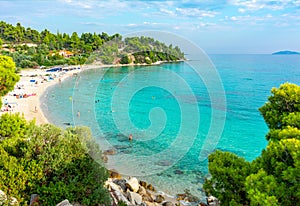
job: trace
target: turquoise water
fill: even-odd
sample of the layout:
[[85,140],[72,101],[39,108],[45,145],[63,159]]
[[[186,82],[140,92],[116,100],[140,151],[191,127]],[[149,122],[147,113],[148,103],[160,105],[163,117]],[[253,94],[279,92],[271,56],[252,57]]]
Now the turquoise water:
[[[199,77],[194,67],[201,66],[201,62],[192,63],[184,62],[173,64],[165,64],[158,66],[110,68],[104,69],[93,69],[82,72],[79,77],[73,77],[49,89],[42,98],[43,103],[42,108],[50,122],[65,127],[67,122],[73,125],[86,125],[92,128],[93,134],[103,149],[116,148],[117,154],[109,157],[108,167],[116,169],[126,175],[136,175],[152,183],[162,190],[172,194],[182,192],[187,188],[197,195],[201,195],[203,179],[207,173],[207,160],[199,159],[199,153],[207,151],[202,147],[206,144],[211,144],[209,148],[233,152],[251,161],[257,157],[266,145],[265,135],[268,129],[258,110],[266,101],[272,87],[276,87],[287,81],[300,84],[300,56],[244,55],[209,55],[220,77],[223,91],[215,83],[217,89],[208,89],[207,79],[212,82],[216,77],[208,75]],[[133,142],[128,141],[129,134],[133,134]],[[214,128],[212,121],[216,121],[219,128]],[[222,97],[224,91],[226,103]],[[76,117],[79,110],[81,117]]]

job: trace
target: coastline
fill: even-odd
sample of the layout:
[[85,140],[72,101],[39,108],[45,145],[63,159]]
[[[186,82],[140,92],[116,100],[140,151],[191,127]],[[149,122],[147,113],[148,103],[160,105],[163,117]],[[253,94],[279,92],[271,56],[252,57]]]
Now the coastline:
[[[42,103],[41,98],[48,88],[57,84],[74,75],[89,69],[97,69],[113,67],[140,66],[153,66],[162,64],[167,63],[179,63],[185,60],[179,60],[171,62],[165,61],[160,61],[150,64],[132,64],[113,64],[109,65],[97,64],[90,64],[78,66],[73,66],[63,67],[63,69],[68,68],[77,68],[66,72],[61,71],[57,72],[46,72],[46,70],[36,69],[27,69],[21,70],[20,74],[20,78],[19,82],[15,85],[15,89],[2,98],[3,105],[0,112],[0,116],[4,113],[10,113],[12,114],[19,113],[24,116],[26,120],[35,120],[36,125],[46,124],[50,122],[45,116],[41,108]],[[25,98],[16,98],[19,93],[30,95]],[[5,110],[4,105],[5,101],[12,107],[8,109],[7,107],[8,111],[2,111]],[[51,75],[52,79],[44,81],[49,78]],[[34,80],[38,83],[36,85],[35,82],[30,82]]]
[[[8,104],[13,105],[12,111],[7,111],[5,112],[13,114],[18,113],[24,116],[27,121],[35,120],[36,125],[40,125],[50,123],[48,119],[46,118],[41,106],[43,103],[41,98],[47,90],[49,88],[60,83],[65,80],[84,71],[92,69],[99,69],[111,67],[141,66],[152,66],[159,65],[165,63],[177,63],[182,61],[175,62],[157,62],[151,65],[147,64],[129,64],[101,65],[84,65],[79,68],[79,66],[74,66],[76,69],[65,72],[46,72],[46,70],[36,69],[30,69],[22,70],[20,74],[20,81],[16,84],[15,89],[2,98],[2,101],[7,100]],[[153,197],[159,195],[163,196],[164,200],[173,203],[173,205],[180,202],[176,196],[170,195],[161,191],[156,191],[151,193]],[[29,95],[28,97],[24,98],[17,98],[16,93],[21,93]],[[180,198],[181,202],[184,206],[184,200],[187,196],[184,194],[180,194],[185,196],[181,200]],[[49,78],[50,76],[54,79],[49,80],[45,80],[45,78]],[[38,84],[30,81],[35,80]],[[0,111],[1,116],[4,112]],[[161,205],[160,203],[155,205]],[[71,66],[68,68],[72,68]]]

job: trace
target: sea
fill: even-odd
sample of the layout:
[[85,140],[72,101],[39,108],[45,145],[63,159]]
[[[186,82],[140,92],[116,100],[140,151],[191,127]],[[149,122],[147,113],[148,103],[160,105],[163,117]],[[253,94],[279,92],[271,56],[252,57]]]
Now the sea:
[[[107,167],[118,171],[125,176],[135,176],[152,184],[159,190],[171,195],[182,193],[187,190],[196,196],[203,197],[203,185],[205,178],[209,177],[208,162],[207,155],[216,150],[229,151],[250,161],[258,157],[267,144],[265,136],[268,132],[268,128],[258,109],[266,103],[273,87],[277,87],[286,82],[300,84],[300,55],[236,54],[215,54],[206,56],[205,63],[200,59],[192,59],[182,62],[170,63],[148,66],[133,66],[98,68],[86,70],[48,89],[41,98],[43,111],[50,122],[64,128],[71,126],[87,126],[91,128],[92,133],[102,150],[113,150],[114,155],[108,155]],[[132,140],[127,139],[132,135]]]

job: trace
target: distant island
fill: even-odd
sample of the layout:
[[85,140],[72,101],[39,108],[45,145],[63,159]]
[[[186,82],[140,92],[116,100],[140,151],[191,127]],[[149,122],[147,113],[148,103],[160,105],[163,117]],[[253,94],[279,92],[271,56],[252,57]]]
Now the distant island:
[[299,55],[300,53],[300,52],[285,50],[287,51],[280,51],[272,53],[272,55]]

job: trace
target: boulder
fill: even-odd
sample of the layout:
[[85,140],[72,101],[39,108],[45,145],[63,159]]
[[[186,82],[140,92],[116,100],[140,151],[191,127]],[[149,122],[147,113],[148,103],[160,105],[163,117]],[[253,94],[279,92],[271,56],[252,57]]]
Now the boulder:
[[161,205],[164,206],[174,206],[174,204],[172,202],[168,201],[165,202]]
[[102,161],[105,163],[109,162],[108,161],[108,159],[107,155],[103,155],[102,157]]
[[128,198],[132,205],[138,205],[142,204],[142,196],[134,192],[129,192],[128,194]]
[[184,174],[184,172],[178,169],[177,168],[174,172],[174,174],[180,175]]
[[155,191],[155,188],[151,185],[153,184],[149,184],[148,186],[147,184],[147,189],[151,191]]
[[213,196],[209,196],[208,198],[207,196],[207,202],[208,206],[220,206],[220,202],[219,201],[217,198]]
[[28,205],[33,206],[39,205],[39,196],[36,194],[32,194],[30,198],[30,204]]
[[142,187],[147,188],[147,183],[144,181],[139,181],[139,183]]
[[138,192],[139,188],[139,186],[140,186],[138,181],[137,178],[133,177],[131,177],[128,181],[127,179],[126,186],[129,190],[134,192]]
[[119,187],[120,185],[120,189],[121,188],[123,192],[125,192],[127,188],[126,185],[126,180],[124,179],[116,179],[112,182],[118,185]]
[[152,197],[151,192],[150,194],[147,190],[146,193],[146,194],[142,196],[144,201],[150,202],[154,202],[154,198]]
[[146,189],[142,186],[140,186],[138,192],[139,194],[143,196],[143,195],[147,195],[147,193]]
[[117,179],[121,179],[122,177],[118,172],[112,169],[113,170],[109,170],[109,172],[110,178]]
[[162,203],[165,199],[162,195],[157,195],[154,201],[158,203]]
[[67,199],[65,200],[64,200],[56,205],[57,206],[72,206],[72,204],[70,204],[70,203]]

